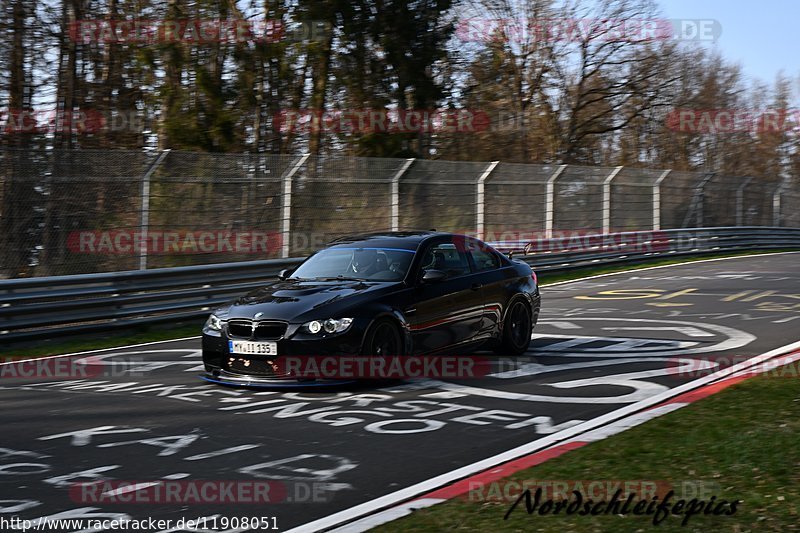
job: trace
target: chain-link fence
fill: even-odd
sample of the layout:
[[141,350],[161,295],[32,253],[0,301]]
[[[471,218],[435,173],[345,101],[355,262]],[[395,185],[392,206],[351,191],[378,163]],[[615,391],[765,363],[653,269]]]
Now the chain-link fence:
[[749,225],[800,227],[798,184],[775,177],[742,177],[625,167],[592,167],[427,160],[198,153],[193,152],[0,150],[0,274],[3,278],[105,272],[307,255],[335,237],[356,232],[379,230],[432,229],[476,234],[490,241],[516,240],[578,232],[614,232],[688,227]]

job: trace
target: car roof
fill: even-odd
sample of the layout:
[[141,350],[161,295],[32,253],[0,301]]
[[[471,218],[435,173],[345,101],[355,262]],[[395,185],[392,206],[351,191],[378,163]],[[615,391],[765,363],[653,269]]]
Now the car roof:
[[389,231],[354,234],[341,237],[329,243],[327,247],[363,247],[386,248],[395,248],[407,250],[416,250],[422,242],[432,237],[439,236],[446,236],[452,234],[431,230],[425,231]]

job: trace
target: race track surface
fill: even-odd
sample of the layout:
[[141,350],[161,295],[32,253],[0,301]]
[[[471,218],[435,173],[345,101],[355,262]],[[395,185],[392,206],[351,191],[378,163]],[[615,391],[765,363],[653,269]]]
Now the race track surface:
[[[498,359],[491,375],[477,379],[399,381],[325,390],[260,391],[226,388],[199,380],[199,339],[109,350],[88,355],[49,359],[27,378],[4,366],[0,385],[3,431],[0,451],[0,518],[74,517],[171,519],[172,525],[151,531],[193,531],[175,527],[177,520],[209,516],[205,530],[248,531],[235,521],[241,517],[268,517],[277,530],[287,530],[557,432],[698,378],[717,368],[783,346],[800,338],[800,254],[782,254],[704,262],[619,274],[542,288],[543,309],[529,353],[513,362]],[[274,503],[219,504],[158,501],[131,501],[136,492],[117,482],[137,482],[148,495],[164,480],[190,482],[268,481]],[[82,491],[77,482],[98,481],[99,492]],[[48,373],[66,370],[74,376],[54,379]],[[119,497],[114,501],[97,501],[101,494]]]

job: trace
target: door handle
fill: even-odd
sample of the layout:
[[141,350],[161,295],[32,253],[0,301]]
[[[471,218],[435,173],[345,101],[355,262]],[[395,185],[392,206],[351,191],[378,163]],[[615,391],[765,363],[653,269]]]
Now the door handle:
[[472,289],[470,290],[478,290],[482,288],[482,284],[478,283],[473,283],[470,288]]

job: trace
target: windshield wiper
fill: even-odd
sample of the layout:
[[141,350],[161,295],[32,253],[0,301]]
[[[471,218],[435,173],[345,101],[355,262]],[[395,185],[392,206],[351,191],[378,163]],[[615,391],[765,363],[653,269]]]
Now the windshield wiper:
[[362,282],[369,281],[361,278],[347,277],[342,275],[334,277],[322,277],[314,278],[315,280],[324,281],[357,281]]

